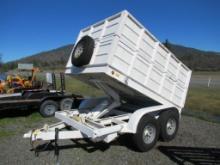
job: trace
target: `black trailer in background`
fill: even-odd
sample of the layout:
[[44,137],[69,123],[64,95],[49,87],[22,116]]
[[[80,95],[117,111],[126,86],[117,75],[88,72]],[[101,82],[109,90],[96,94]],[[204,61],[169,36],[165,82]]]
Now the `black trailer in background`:
[[61,110],[66,110],[78,107],[82,99],[82,97],[81,96],[68,93],[65,90],[65,75],[62,73],[60,73],[60,82],[61,86],[59,92],[57,89],[56,77],[54,73],[52,73],[52,83],[48,85],[47,89],[43,89],[25,90],[20,93],[8,94],[4,94],[0,95],[0,111],[7,111],[9,114],[11,110],[12,111],[34,109],[38,110],[43,117],[48,117],[53,116],[56,111]]

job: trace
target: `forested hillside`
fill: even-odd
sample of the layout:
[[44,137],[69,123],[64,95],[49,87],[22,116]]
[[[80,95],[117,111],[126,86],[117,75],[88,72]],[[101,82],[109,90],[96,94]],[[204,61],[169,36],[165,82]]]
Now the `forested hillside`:
[[[219,71],[220,69],[220,53],[218,52],[209,52],[196,49],[174,44],[168,42],[164,42],[165,46],[169,49],[182,61],[190,68],[195,71]],[[5,71],[17,68],[17,63],[33,63],[35,67],[36,66],[46,69],[64,69],[66,63],[69,57],[73,45],[69,45],[63,46],[59,48],[43,52],[33,55],[17,60],[3,64],[1,68],[2,71]]]

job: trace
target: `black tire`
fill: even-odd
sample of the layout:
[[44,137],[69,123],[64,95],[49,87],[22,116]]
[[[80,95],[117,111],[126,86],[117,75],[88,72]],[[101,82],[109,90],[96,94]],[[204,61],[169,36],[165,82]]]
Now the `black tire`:
[[174,110],[168,110],[161,113],[159,118],[160,126],[160,137],[162,141],[170,141],[175,138],[176,135],[178,130],[179,124],[179,114],[177,110],[173,109]]
[[77,44],[74,49],[72,55],[72,64],[75,66],[79,67],[89,64],[90,60],[91,60],[95,44],[94,40],[89,36],[84,36]]
[[[144,115],[146,116],[143,116],[141,120],[140,120],[138,125],[136,134],[133,135],[133,142],[134,140],[135,145],[139,151],[144,152],[145,152],[153,148],[155,145],[158,139],[159,135],[159,127],[158,123],[156,119],[148,115]],[[148,131],[148,126],[150,129],[150,127],[154,128],[154,136],[150,137],[151,138],[147,137],[147,133],[153,132],[152,131]],[[147,132],[146,131],[147,128]],[[151,136],[150,134],[149,136]]]
[[43,102],[40,107],[40,114],[44,117],[49,117],[54,116],[55,112],[57,111],[59,107],[57,103],[55,101],[51,100],[47,100]]
[[74,100],[71,98],[65,98],[61,100],[60,105],[60,110],[71,110],[72,109]]

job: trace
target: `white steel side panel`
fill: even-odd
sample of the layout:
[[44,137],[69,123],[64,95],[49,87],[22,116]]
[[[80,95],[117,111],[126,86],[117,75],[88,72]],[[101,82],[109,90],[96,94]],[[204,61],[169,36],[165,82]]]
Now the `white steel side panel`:
[[[127,79],[131,78],[135,81],[139,83],[154,92],[158,95],[162,97],[167,99],[170,103],[174,104],[182,108],[184,105],[186,93],[188,89],[187,83],[189,83],[188,78],[190,74],[186,75],[191,71],[186,67],[166,48],[160,42],[158,46],[158,40],[151,34],[137,21],[129,13],[125,18],[119,33],[119,38],[114,50],[112,63],[110,63],[110,67],[111,66],[127,76]],[[144,94],[152,98],[153,95],[149,96],[149,92]],[[143,29],[145,30],[143,36],[141,33]],[[166,103],[165,99],[162,104]],[[139,92],[143,93],[143,89]],[[131,68],[129,73],[128,68]],[[135,88],[135,85],[130,87]],[[154,97],[153,99],[159,99]]]

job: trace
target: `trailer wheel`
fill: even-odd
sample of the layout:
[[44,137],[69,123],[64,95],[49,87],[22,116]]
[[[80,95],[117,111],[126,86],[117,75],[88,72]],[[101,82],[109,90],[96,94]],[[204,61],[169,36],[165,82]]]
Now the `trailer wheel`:
[[55,101],[51,100],[47,100],[43,102],[40,107],[40,114],[44,117],[48,117],[53,116],[58,109],[59,106],[58,105]]
[[170,110],[162,112],[159,118],[160,126],[160,138],[164,141],[170,141],[175,138],[176,134],[178,130],[179,124],[179,114],[177,110]]
[[73,99],[69,98],[65,98],[61,100],[60,105],[60,110],[68,110],[72,109],[73,101]]
[[152,117],[148,115],[145,115],[139,122],[136,134],[133,135],[133,140],[136,145],[137,149],[143,152],[145,152],[149,150],[154,147],[158,139],[159,135],[159,126],[157,120]]
[[95,43],[93,39],[89,36],[84,36],[77,44],[74,49],[72,55],[72,64],[75,66],[79,67],[85,65],[86,65],[90,62],[93,52]]

